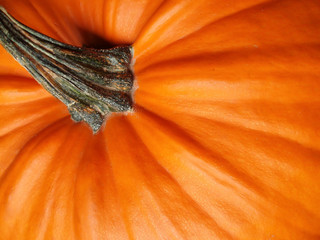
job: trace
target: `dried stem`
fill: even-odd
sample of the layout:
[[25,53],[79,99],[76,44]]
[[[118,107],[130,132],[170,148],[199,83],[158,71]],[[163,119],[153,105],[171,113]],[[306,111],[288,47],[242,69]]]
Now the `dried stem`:
[[84,121],[88,123],[94,132],[97,132],[101,127],[107,115],[113,112],[124,112],[131,111],[133,103],[132,98],[133,81],[134,77],[131,70],[132,50],[132,46],[122,46],[109,49],[104,49],[80,48],[62,43],[29,28],[16,20],[6,12],[4,8],[0,7],[0,42],[3,46],[21,65],[25,67],[40,84],[49,92],[65,104],[68,108],[73,120],[78,121]]

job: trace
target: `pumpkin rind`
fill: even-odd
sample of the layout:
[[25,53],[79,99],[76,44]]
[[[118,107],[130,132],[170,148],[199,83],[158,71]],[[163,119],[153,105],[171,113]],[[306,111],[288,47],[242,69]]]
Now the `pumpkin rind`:
[[[104,132],[93,136],[85,125],[72,123],[64,106],[41,90],[13,60],[0,48],[0,170],[0,239],[235,239],[271,239],[314,240],[320,238],[320,170],[320,94],[320,65],[320,4],[318,0],[262,1],[92,1],[88,2],[72,0],[56,1],[22,0],[13,2],[0,0],[0,4],[23,23],[61,41],[78,45],[85,43],[84,33],[92,32],[112,43],[133,43],[135,50],[135,72],[139,87],[135,94],[137,108],[134,114],[126,116],[113,115],[108,121]],[[34,95],[34,91],[39,91],[39,98]]]

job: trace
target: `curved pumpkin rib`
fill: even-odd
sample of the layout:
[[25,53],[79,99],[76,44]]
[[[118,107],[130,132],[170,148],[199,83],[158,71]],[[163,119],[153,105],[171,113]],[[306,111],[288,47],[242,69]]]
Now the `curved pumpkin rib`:
[[13,109],[12,106],[1,106],[0,117],[0,136],[10,132],[15,129],[25,125],[30,122],[35,121],[42,116],[47,113],[51,111],[55,111],[59,112],[59,116],[66,116],[67,112],[61,104],[57,100],[52,98],[43,99],[15,106]]
[[[234,101],[250,99],[273,99],[273,101],[298,102],[311,101],[309,100],[318,101],[318,99],[314,98],[311,90],[319,88],[319,85],[316,80],[320,74],[320,70],[317,67],[320,60],[320,45],[304,44],[300,45],[275,48],[249,49],[237,50],[229,52],[207,54],[161,62],[157,64],[152,65],[145,69],[137,72],[139,79],[139,87],[138,91],[143,91],[147,93],[162,96],[163,91],[174,92],[182,98],[191,100],[196,99],[200,96],[205,100],[214,99],[224,101]],[[195,86],[191,91],[187,92],[188,87]],[[216,89],[213,96],[209,95]],[[187,68],[189,71],[182,71]],[[209,87],[211,90],[204,90]]]
[[[181,114],[188,115],[192,120],[192,116],[196,116],[214,120],[223,123],[227,123],[235,126],[244,127],[261,131],[261,133],[268,133],[281,136],[298,142],[304,146],[319,149],[318,122],[320,118],[319,111],[320,106],[319,101],[314,94],[314,90],[318,88],[314,78],[303,83],[293,84],[287,82],[283,86],[283,92],[290,90],[293,94],[287,96],[293,96],[294,102],[292,103],[281,100],[281,88],[275,84],[274,87],[279,93],[279,100],[275,102],[276,96],[269,100],[250,99],[229,101],[222,99],[219,102],[219,97],[215,98],[215,91],[219,89],[216,84],[218,82],[213,82],[212,86],[213,92],[206,98],[205,94],[209,94],[209,84],[203,84],[203,91],[195,96],[191,94],[196,92],[192,86],[185,88],[183,94],[177,94],[178,90],[168,87],[169,91],[173,90],[172,94],[166,91],[163,95],[155,95],[144,92],[137,94],[137,102],[142,106],[154,112],[154,108],[158,110],[155,112],[170,120],[179,119]],[[221,84],[221,88],[225,94],[230,91],[226,84]],[[269,89],[262,87],[260,92],[265,96],[271,95],[266,91],[262,91]],[[162,82],[161,86],[154,83],[155,89],[159,90],[166,83]],[[144,83],[141,81],[140,92],[144,87]],[[237,91],[234,91],[233,98],[237,96]],[[294,99],[299,95],[304,98],[298,99]],[[194,99],[188,99],[183,96],[189,96]],[[199,86],[201,81],[197,81],[197,86]],[[249,89],[245,90],[250,96]],[[190,90],[190,95],[186,93]],[[295,95],[295,91],[300,91]],[[227,96],[222,94],[218,96]],[[215,99],[210,100],[210,97]],[[291,84],[293,87],[291,91]]]
[[116,0],[105,0],[105,6],[104,10],[107,9],[106,13],[103,20],[104,27],[103,28],[104,32],[103,36],[110,41],[115,42],[122,44],[130,44],[136,39],[138,34],[146,23],[147,23],[150,17],[154,15],[154,12],[158,10],[159,6],[165,1],[163,0],[158,0],[154,1],[148,0],[136,1],[126,0],[122,1]]
[[[125,222],[127,234],[130,239],[138,239],[148,237],[148,238],[159,239],[168,236],[173,239],[186,238],[182,231],[174,224],[169,216],[165,212],[163,213],[151,191],[150,187],[146,186],[147,182],[148,182],[146,174],[143,170],[141,164],[131,163],[135,160],[130,157],[129,161],[124,159],[119,162],[112,163],[112,167],[114,172],[115,181],[117,188],[118,196],[121,204],[122,216]],[[123,171],[119,167],[123,160],[125,160],[126,168],[130,168],[126,171],[125,171],[119,176],[119,171]],[[134,195],[128,195],[127,188],[130,188],[130,192],[134,192]],[[114,159],[114,154],[112,154],[110,159]],[[119,156],[114,160],[118,161]],[[127,146],[122,143],[122,147]],[[110,153],[112,151],[108,148]],[[105,132],[109,134],[109,131]]]
[[[79,45],[79,43],[90,45],[97,43],[97,39],[102,42],[100,44],[103,48],[108,44],[107,41],[112,44],[125,44],[132,43],[140,30],[161,2],[162,1],[152,1],[148,0],[132,2],[134,1],[120,1],[116,0],[108,1],[95,1],[95,3],[89,2],[81,2],[74,0],[57,1],[49,0],[39,2],[39,1],[31,0],[37,7],[38,5],[41,13],[47,12],[46,16],[52,19],[48,22],[59,23],[58,27],[52,24],[52,28],[57,29],[57,31],[61,32],[60,36],[70,36],[69,38],[64,40]],[[61,31],[65,24],[66,26],[65,30]],[[55,12],[51,12],[53,8]],[[104,38],[105,40],[99,39],[100,38]],[[63,24],[61,21],[63,18]]]
[[[46,13],[46,8],[44,7],[39,6],[39,2],[30,0],[27,2],[31,3],[29,5],[32,12],[35,15],[43,22],[47,24],[48,25],[44,28],[49,30],[53,33],[52,37],[57,40],[62,42],[69,43],[70,39],[70,36],[68,32],[64,30],[65,26],[66,25],[62,25],[57,27],[59,20],[59,19],[54,16],[53,18],[53,13],[56,12],[51,9],[50,9],[52,13],[50,14]],[[55,23],[53,24],[50,23]]]
[[[73,201],[68,201],[65,195],[69,193],[68,188],[71,182],[73,186],[73,178],[70,178],[70,165],[76,166],[77,161],[72,161],[82,152],[77,150],[82,147],[83,138],[81,138],[82,130],[77,125],[78,131],[73,130],[70,135],[67,130],[73,125],[70,120],[68,124],[63,123],[63,127],[59,124],[52,125],[32,140],[28,144],[19,154],[19,164],[16,164],[7,175],[5,179],[1,181],[1,198],[2,204],[1,219],[6,219],[8,214],[20,217],[15,218],[17,222],[6,221],[6,226],[12,235],[7,238],[23,238],[36,239],[39,235],[39,225],[44,224],[44,228],[49,228],[53,225],[56,229],[47,235],[56,238],[60,238],[63,231],[68,232],[73,223],[70,212]],[[78,146],[71,146],[75,151],[69,154],[71,148],[62,145],[74,140],[77,139]],[[46,213],[53,215],[55,219],[46,223]],[[56,154],[60,154],[69,158],[71,160],[67,162],[62,158],[59,158]],[[51,195],[50,201],[46,198]],[[47,185],[41,187],[42,183]],[[91,133],[86,130],[86,134]],[[44,190],[47,194],[42,194]],[[39,201],[43,203],[38,205]],[[20,222],[18,219],[24,219]],[[10,201],[7,197],[10,196]],[[44,208],[41,212],[42,207]]]
[[52,37],[56,40],[66,43],[76,45],[80,45],[80,41],[79,37],[80,35],[78,32],[68,20],[66,16],[60,15],[58,11],[48,7],[47,3],[44,1],[38,2],[40,1],[29,0],[31,6],[34,10],[33,9],[33,14],[35,14],[39,16],[42,20],[44,22],[48,25],[45,29],[50,29],[51,32],[55,34],[50,37]]
[[153,17],[144,28],[134,45],[136,52],[135,57],[139,58],[144,55],[151,55],[176,41],[185,37],[224,16],[229,15],[242,9],[249,8],[253,5],[259,4],[267,0],[256,1],[249,0],[238,2],[233,2],[232,7],[224,1],[219,0],[211,1],[202,0],[196,1],[187,0],[189,1],[178,1],[174,2],[168,1],[157,11]]
[[1,149],[0,158],[0,177],[4,174],[16,158],[17,155],[31,139],[45,129],[58,122],[64,121],[61,115],[61,111],[51,111],[34,121],[24,125],[0,137],[0,142],[1,146],[8,146],[4,149]]
[[[306,147],[320,150],[318,129],[318,123],[320,118],[319,113],[320,107],[319,103],[315,103],[310,107],[310,103],[284,104],[276,102],[256,101],[239,102],[235,104],[231,102],[229,103],[214,102],[203,104],[203,108],[192,114],[189,113],[201,103],[197,102],[190,102],[186,105],[181,102],[176,102],[169,106],[170,100],[157,98],[151,95],[146,95],[145,97],[153,98],[158,103],[152,102],[144,103],[141,105],[151,111],[157,108],[157,112],[166,112],[161,116],[174,121],[182,115],[186,115],[197,119],[197,117],[211,120],[222,123],[226,123],[231,126],[250,129],[258,131],[262,134],[272,134],[298,143]],[[210,108],[210,112],[205,110]]]
[[42,12],[37,9],[38,8],[33,7],[32,2],[28,1],[18,0],[14,2],[13,2],[9,0],[1,0],[0,5],[4,7],[14,18],[26,25],[48,36],[55,38],[55,39],[60,38],[61,34],[63,37],[63,33],[60,31],[51,27],[48,21],[47,21],[41,16]]
[[52,96],[45,91],[40,85],[31,78],[20,77],[13,75],[0,75],[0,105],[17,105],[39,100],[47,98],[52,98]]
[[[218,121],[280,135],[315,149],[319,149],[319,138],[316,131],[320,117],[319,112],[320,98],[315,93],[320,91],[318,80],[320,73],[318,67],[320,49],[315,45],[305,47],[301,46],[297,49],[291,48],[270,52],[263,50],[244,51],[243,56],[225,54],[212,57],[205,55],[198,58],[177,60],[152,66],[139,73],[139,88],[136,92],[135,97],[137,104],[168,118],[173,119],[173,113],[193,115]],[[297,67],[292,69],[292,63]],[[240,59],[246,58],[245,62]],[[232,68],[232,73],[228,70]],[[176,114],[176,118],[180,117]]]
[[[49,142],[51,144],[57,149],[50,162],[48,162],[44,173],[42,179],[38,181],[39,185],[38,198],[34,201],[33,208],[30,212],[30,216],[33,220],[33,222],[38,222],[42,228],[37,228],[36,224],[33,229],[31,228],[27,229],[27,233],[28,235],[46,239],[53,236],[56,238],[63,238],[65,233],[72,239],[80,239],[77,235],[77,218],[80,214],[76,214],[76,204],[79,200],[76,196],[76,190],[77,178],[81,162],[84,161],[84,157],[89,141],[93,138],[89,130],[83,131],[82,126],[73,124],[65,139],[59,143],[54,142],[54,140]],[[73,141],[77,141],[77,147],[72,147],[69,143]],[[39,214],[35,218],[32,213],[37,208]],[[48,203],[41,209],[39,209],[39,205],[43,202]],[[61,155],[66,156],[66,159],[60,158]],[[63,186],[59,185],[60,181],[64,183]],[[61,211],[57,212],[56,208],[61,209]],[[66,219],[68,219],[68,224],[65,224]],[[50,178],[46,178],[45,176],[50,176]]]
[[[205,52],[193,53],[196,55],[186,56],[180,56],[179,52],[174,59],[168,59],[145,66],[139,64],[136,73],[142,77],[152,71],[156,71],[160,70],[161,74],[156,79],[169,73],[173,73],[177,76],[182,67],[186,67],[190,68],[190,73],[200,73],[204,72],[203,78],[217,81],[226,80],[239,81],[243,79],[260,80],[262,77],[271,79],[276,74],[283,75],[279,77],[285,77],[289,74],[319,74],[319,70],[315,67],[319,61],[320,43],[306,42],[305,43],[276,45],[267,45],[258,48],[254,46],[250,46],[219,51],[214,52],[209,50]],[[176,68],[171,68],[173,64]],[[181,74],[187,74],[185,71]],[[293,78],[297,77],[294,75]]]
[[136,35],[134,39],[136,40],[140,34],[143,30],[145,26],[150,20],[161,8],[165,3],[166,5],[166,0],[159,0],[158,2],[154,1],[151,2],[154,3],[153,8],[149,8],[144,10],[145,14],[139,18],[144,21],[139,25],[139,28],[137,28]]
[[[129,239],[124,223],[121,207],[119,202],[117,189],[115,183],[114,177],[110,160],[108,156],[106,145],[103,134],[102,133],[93,137],[86,148],[81,161],[78,167],[77,174],[77,180],[75,186],[74,203],[75,201],[74,216],[75,230],[77,239],[89,240],[103,238],[108,239]],[[106,236],[102,236],[105,231]]]
[[[57,119],[43,128],[33,136],[29,136],[29,138],[24,140],[24,142],[16,152],[12,158],[11,162],[8,165],[1,175],[1,179],[0,184],[3,184],[8,177],[11,173],[11,169],[17,168],[17,165],[19,165],[19,161],[21,153],[24,153],[25,149],[29,147],[30,143],[32,145],[36,138],[37,140],[39,135],[42,135],[48,131],[48,129],[55,129],[55,130],[59,127],[63,126],[66,122],[66,118],[59,118],[61,119]],[[12,131],[14,132],[8,134],[1,139],[2,140],[7,140],[4,138],[8,138],[10,142],[10,137],[13,135],[17,136],[18,131]],[[23,170],[19,173],[23,174]],[[29,124],[27,125],[31,125],[33,124]],[[8,158],[6,159],[9,159],[9,155]]]
[[[274,218],[278,218],[277,225],[277,230],[272,232],[280,238],[283,234],[291,239],[312,238],[313,235],[319,235],[319,224],[320,212],[314,212],[318,200],[317,186],[309,187],[308,182],[318,182],[320,177],[317,171],[320,154],[292,143],[283,141],[276,138],[272,139],[258,134],[240,131],[236,128],[232,129],[228,126],[214,124],[210,121],[202,121],[192,118],[177,123],[195,137],[195,143],[200,143],[211,150],[229,159],[231,166],[238,168],[251,183],[247,182],[244,189],[236,187],[233,176],[228,173],[222,189],[217,185],[220,181],[216,177],[221,177],[222,169],[218,171],[212,171],[212,167],[199,168],[201,175],[196,174],[195,167],[192,173],[182,168],[191,163],[199,167],[206,157],[198,153],[199,159],[194,161],[180,150],[175,149],[170,152],[170,145],[184,142],[168,132],[168,124],[163,127],[163,122],[154,127],[151,119],[143,121],[133,121],[139,130],[139,134],[148,145],[152,152],[159,152],[159,142],[166,142],[165,149],[161,149],[162,154],[158,158],[160,162],[170,169],[171,173],[179,178],[177,174],[181,169],[182,173],[180,179],[185,181],[190,176],[190,183],[186,182],[181,185],[190,192],[193,197],[202,202],[201,206],[208,207],[207,212],[213,212],[221,209],[236,209],[227,214],[231,219],[225,222],[223,226],[233,225],[227,230],[231,231],[247,229],[247,237],[240,238],[238,233],[233,233],[239,239],[248,239],[248,237],[260,232],[257,228],[259,222],[263,222],[266,227],[272,229]],[[179,156],[189,160],[181,164],[173,160]],[[224,214],[214,213],[216,221],[222,221]],[[211,166],[224,164],[218,159],[214,159]],[[208,181],[209,186],[215,186],[211,196],[209,188],[204,187]],[[195,147],[188,145],[183,146],[184,151],[189,151]],[[213,199],[211,204],[201,200],[201,194],[206,199]],[[229,193],[226,188],[230,183],[235,189]],[[268,142],[276,145],[271,154]],[[174,156],[179,152],[178,156],[174,158],[170,157],[170,161],[165,161],[166,156]],[[203,178],[205,172],[212,172],[207,178]],[[238,198],[242,200],[228,202],[229,200]],[[291,213],[292,209],[296,209],[297,213]],[[260,239],[267,236],[256,235]],[[223,206],[215,205],[221,201]],[[159,130],[150,132],[150,128]],[[168,134],[166,138],[159,135]],[[197,178],[199,178],[199,186],[197,187]],[[301,162],[301,158],[309,162]],[[203,188],[203,193],[198,191]],[[261,141],[257,140],[258,135]],[[240,181],[246,178],[241,177]],[[180,115],[180,119],[185,119]],[[213,182],[209,184],[211,178]],[[228,196],[224,200],[223,196]],[[286,218],[290,214],[290,219]],[[252,222],[256,223],[253,227]],[[237,213],[241,215],[232,215]],[[259,186],[258,190],[255,186]],[[230,206],[226,206],[229,202]]]
[[[154,145],[154,142],[160,142],[158,141],[149,139],[145,136],[148,131],[142,128],[142,124],[146,124],[149,128],[156,126],[166,139],[166,142],[172,142],[172,145],[178,145],[176,152],[186,151],[193,156],[199,161],[204,162],[197,167],[209,172],[209,169],[213,168],[217,168],[216,173],[219,173],[215,179],[217,182],[225,184],[229,186],[238,185],[236,192],[246,190],[240,194],[245,195],[248,187],[258,192],[261,191],[258,184],[253,185],[254,180],[244,174],[235,167],[226,159],[220,154],[214,151],[214,145],[210,145],[209,149],[206,145],[201,144],[194,136],[190,135],[190,132],[186,130],[171,120],[163,118],[147,110],[141,108],[138,110],[143,117],[144,121],[139,121],[133,116],[129,118],[141,137],[144,136],[144,140],[151,143],[150,147]],[[182,160],[184,163],[176,163],[170,160],[167,164],[171,164],[171,168],[178,169],[185,164],[189,164],[196,161],[190,161]],[[198,118],[194,117],[194,119],[189,118],[190,122],[196,125]],[[225,178],[229,178],[231,175],[232,184],[226,184]],[[172,155],[166,153],[163,157]],[[154,157],[160,162],[161,158]],[[147,147],[149,150],[149,144]],[[157,146],[161,148],[161,145]]]
[[[306,1],[302,3],[301,1],[271,1],[266,7],[262,4],[249,9],[240,11],[229,17],[218,20],[190,35],[168,45],[153,55],[151,59],[141,57],[141,67],[139,60],[135,68],[137,72],[149,65],[164,61],[202,55],[206,55],[210,53],[227,53],[233,51],[236,53],[238,50],[247,49],[257,50],[261,48],[276,46],[283,47],[293,46],[303,44],[319,44],[319,37],[320,31],[317,24],[320,20],[320,8],[317,1]],[[237,61],[245,62],[246,58]],[[228,31],[225,29],[233,29]]]
[[[284,165],[283,169],[274,169],[278,171],[284,171],[276,174],[281,180],[281,176],[286,179],[283,175],[285,172],[286,167],[289,173],[295,169],[298,171],[302,170],[308,173],[311,171],[316,171],[318,165],[319,151],[305,147],[287,139],[280,138],[271,134],[261,134],[261,132],[239,127],[224,123],[218,123],[211,120],[199,118],[192,116],[180,115],[179,120],[176,120],[177,125],[181,126],[185,131],[194,137],[194,142],[201,143],[208,148],[207,153],[211,149],[224,156],[227,154],[233,154],[232,148],[237,146],[240,152],[234,151],[234,154],[240,154],[235,159],[245,158],[245,156],[239,157],[246,152],[247,156],[248,165],[242,165],[252,172],[257,171],[262,172],[266,170],[261,166],[252,163],[252,167],[249,163],[249,159],[263,158],[270,159],[260,162],[273,163],[272,159],[280,162]],[[277,147],[272,148],[268,153],[267,149],[270,144],[263,145],[264,142],[268,142],[268,138],[273,144],[280,143],[284,148]],[[292,149],[287,151],[282,154],[275,154],[279,151],[283,151],[285,148]],[[207,132],[208,131],[215,134],[210,134],[210,137],[204,138]],[[270,174],[270,179],[272,176],[272,171],[267,171],[263,176]],[[314,175],[310,173],[310,176],[317,178],[319,174]],[[233,165],[241,171],[241,166]],[[304,161],[299,161],[299,159],[304,159]],[[251,174],[245,174],[249,177]],[[271,168],[276,166],[270,165]],[[227,131],[229,127],[231,131]],[[244,141],[240,139],[244,137]],[[295,154],[295,157],[290,156]],[[255,143],[256,147],[252,144]],[[202,126],[197,128],[196,126]]]
[[[319,220],[320,212],[314,208],[319,200],[319,191],[316,186],[310,188],[309,182],[318,182],[320,175],[316,170],[319,166],[318,160],[320,156],[319,151],[315,151],[287,140],[272,136],[267,136],[250,130],[238,128],[232,128],[228,125],[222,126],[212,129],[207,128],[206,131],[214,132],[217,138],[215,142],[219,149],[224,149],[224,156],[232,161],[233,165],[242,168],[246,175],[256,179],[256,183],[265,190],[263,195],[267,201],[271,201],[269,209],[265,213],[272,223],[274,218],[281,219],[286,223],[283,227],[279,227],[281,222],[277,222],[280,230],[285,230],[292,227],[292,231],[298,231],[308,233],[309,237],[313,235],[319,235]],[[298,209],[296,213],[291,213],[292,209]],[[203,128],[209,126],[203,124]],[[290,214],[290,219],[286,218]],[[296,236],[292,233],[292,238]],[[259,203],[263,204],[263,200]],[[267,212],[271,213],[271,217]]]
[[[219,226],[231,236],[237,237],[237,232],[242,229],[236,222],[250,222],[248,216],[254,217],[256,209],[253,207],[258,204],[254,196],[258,196],[256,192],[249,188],[253,186],[253,179],[249,179],[220,156],[204,148],[192,139],[186,133],[180,131],[178,127],[150,115],[142,120],[140,116],[138,122],[135,117],[131,117],[131,120],[143,142],[148,142],[147,147],[161,166],[166,169],[171,176],[177,181],[183,190],[216,221]],[[149,131],[155,127],[158,131]],[[159,146],[159,142],[164,143]],[[161,150],[161,154],[157,154]]]
[[[17,96],[16,104],[0,104],[0,130],[4,134],[0,139],[0,160],[0,169],[8,169],[0,182],[0,228],[0,239],[66,239],[147,239],[264,239],[273,238],[299,240],[304,239],[318,239],[320,235],[319,188],[319,138],[320,100],[317,94],[319,87],[319,27],[320,6],[317,0],[296,1],[274,1],[264,4],[260,0],[232,1],[144,1],[111,1],[45,0],[41,2],[32,0],[39,12],[55,24],[66,20],[71,36],[84,37],[78,41],[84,44],[85,32],[91,32],[113,43],[132,43],[138,35],[136,46],[136,71],[139,88],[136,92],[136,113],[125,116],[114,115],[110,118],[103,133],[93,136],[81,125],[73,124],[70,119],[48,126],[65,115],[66,109],[44,98],[34,107],[26,99],[29,85]],[[14,16],[28,17],[23,23],[49,33],[45,23],[36,23],[40,18],[25,0],[20,1],[0,0],[0,5],[10,6]],[[20,71],[0,48],[0,61],[6,61],[0,71],[3,76]],[[9,94],[10,84],[2,87],[6,92],[1,100],[15,102],[15,94]],[[59,13],[50,14],[51,9]]]
[[30,76],[30,75],[18,62],[14,60],[10,54],[1,46],[0,47],[0,63],[1,61],[0,70],[0,76],[2,75],[6,76],[7,75],[12,75],[24,77],[29,78]]
[[[122,206],[121,210],[126,226],[126,230],[130,239],[139,239],[147,236],[154,239],[161,239],[161,235],[169,236],[173,239],[179,239],[183,233],[172,224],[171,220],[162,214],[158,204],[153,203],[155,200],[149,190],[147,184],[146,174],[143,170],[143,163],[138,159],[134,159],[129,154],[133,149],[122,141],[120,145],[112,141],[107,145],[113,171],[119,199]],[[107,124],[105,135],[107,141],[112,136],[119,141],[121,138],[115,138],[122,130],[128,128],[127,124],[122,117],[117,117],[114,119],[112,118]],[[114,131],[114,128],[107,130],[110,123],[112,127],[115,120],[118,130]],[[122,156],[120,152],[130,151],[126,155]],[[118,145],[122,148],[115,152],[113,149],[118,149]],[[127,188],[130,188],[131,194],[128,195]],[[149,209],[150,204],[152,207],[150,208],[151,212],[141,208]],[[136,156],[145,156],[145,154],[140,154]],[[128,154],[129,158],[125,159]],[[151,218],[153,214],[154,219]]]
[[[125,120],[117,119],[116,123],[112,118],[112,129],[106,128],[106,136],[109,138],[115,134],[127,132],[127,137],[121,140],[113,137],[114,141],[107,142],[108,147],[113,168],[120,199],[127,202],[123,203],[126,208],[126,214],[125,219],[132,219],[133,216],[135,221],[130,221],[130,226],[133,239],[139,239],[149,237],[156,239],[158,234],[165,232],[164,238],[171,238],[167,231],[174,231],[163,217],[157,221],[157,218],[164,214],[168,217],[183,238],[188,239],[192,239],[196,236],[204,239],[210,236],[224,237],[228,239],[228,234],[221,229],[203,210],[184,193],[176,183],[158,163],[153,161],[153,158],[140,141],[139,139]],[[147,216],[143,215],[143,205],[152,206],[159,210],[154,212],[150,207],[145,213]],[[188,232],[183,231],[188,227]],[[173,235],[173,239],[177,238]],[[120,145],[123,149],[119,148]]]
[[[269,198],[275,198],[274,200],[281,209],[287,209],[288,213],[284,214],[284,218],[293,209],[299,209],[299,211],[304,212],[300,217],[310,215],[303,221],[310,223],[304,227],[311,227],[313,221],[313,230],[308,230],[317,232],[320,212],[314,211],[314,207],[317,201],[319,194],[316,186],[311,187],[307,186],[309,181],[313,181],[317,182],[320,176],[315,169],[319,168],[319,151],[312,150],[300,145],[286,139],[282,139],[276,136],[262,134],[254,131],[237,127],[232,128],[227,124],[221,124],[216,127],[210,122],[197,120],[206,130],[194,132],[192,131],[197,141],[205,143],[202,139],[205,131],[208,131],[216,133],[209,138],[212,139],[217,151],[231,161],[235,167],[239,167],[241,171],[245,171],[247,176],[254,178],[257,184],[265,189],[264,195]],[[295,223],[300,222],[295,218]],[[217,150],[222,148],[224,152]],[[180,122],[181,126],[187,127]],[[207,142],[211,142],[207,137]],[[211,147],[207,143],[206,147]],[[238,151],[233,151],[237,147]],[[272,141],[272,146],[269,145]]]

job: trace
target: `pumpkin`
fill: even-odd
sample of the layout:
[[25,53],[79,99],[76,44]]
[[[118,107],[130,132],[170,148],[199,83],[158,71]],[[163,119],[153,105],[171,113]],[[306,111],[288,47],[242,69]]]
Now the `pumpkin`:
[[94,135],[86,124],[72,121],[66,107],[47,92],[1,47],[0,52],[0,240],[45,239],[63,240],[116,239],[245,239],[320,240],[320,35],[320,2],[316,0],[280,0],[276,1],[246,0],[239,1],[209,0],[93,0],[89,1],[69,0],[0,0],[0,4],[15,18],[26,25],[59,41],[77,46],[104,48],[132,43],[134,51],[134,71],[137,88],[134,94],[134,111],[128,114],[114,113],[110,115],[104,128]]

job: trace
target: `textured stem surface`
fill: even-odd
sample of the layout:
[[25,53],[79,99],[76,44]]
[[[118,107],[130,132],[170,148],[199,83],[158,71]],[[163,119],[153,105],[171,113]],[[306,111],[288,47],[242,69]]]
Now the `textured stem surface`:
[[133,50],[131,46],[122,46],[109,49],[102,49],[82,48],[76,47],[62,43],[29,28],[16,20],[6,12],[4,8],[0,7],[0,42],[3,46],[21,65],[25,67],[44,88],[67,106],[73,120],[78,121],[86,121],[95,133],[101,128],[107,115],[113,112],[124,112],[131,111],[133,103],[132,96],[133,82],[134,78],[131,68],[132,52]]

